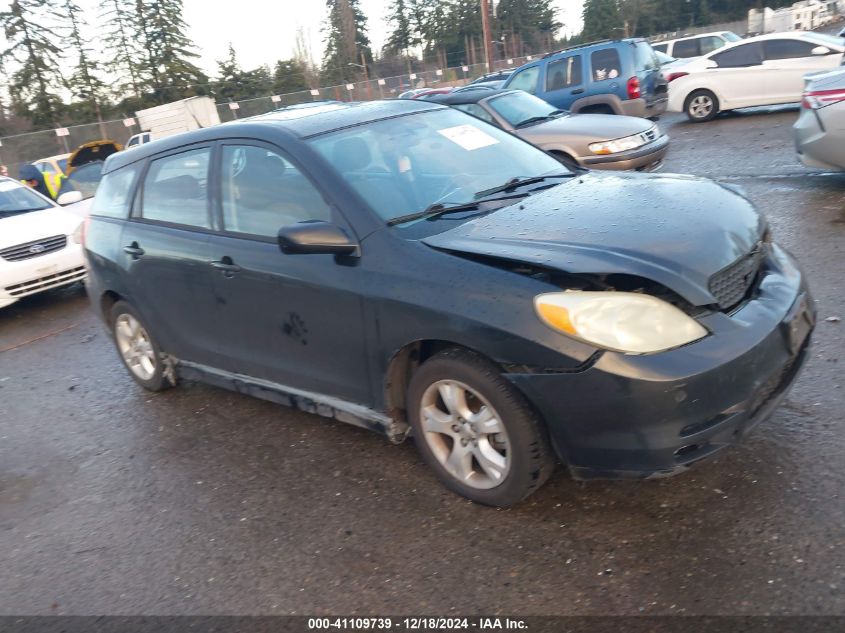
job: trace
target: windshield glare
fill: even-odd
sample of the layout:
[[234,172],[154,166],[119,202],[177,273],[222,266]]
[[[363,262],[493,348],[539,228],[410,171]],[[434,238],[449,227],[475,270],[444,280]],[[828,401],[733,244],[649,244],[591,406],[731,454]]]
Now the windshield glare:
[[0,181],[0,218],[7,217],[14,215],[51,208],[53,205],[24,185],[10,180]]
[[560,111],[541,99],[525,92],[513,92],[488,101],[489,106],[513,126],[517,127],[529,120],[539,117],[547,117],[552,116]]
[[441,110],[384,120],[339,131],[312,139],[310,143],[383,219],[387,220],[423,210],[438,202],[445,205],[472,202],[477,192],[496,187],[515,177],[522,178],[566,171],[562,164],[544,152],[502,130],[454,109]]

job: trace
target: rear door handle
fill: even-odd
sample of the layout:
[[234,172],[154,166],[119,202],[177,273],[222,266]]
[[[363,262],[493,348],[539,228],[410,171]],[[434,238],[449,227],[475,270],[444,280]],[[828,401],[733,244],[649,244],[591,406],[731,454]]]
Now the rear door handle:
[[137,259],[144,255],[145,252],[143,248],[140,248],[137,242],[133,242],[129,245],[123,247],[123,251],[134,259]]
[[575,89],[571,91],[571,94],[574,95],[585,93],[583,88],[580,89]]
[[226,256],[221,259],[222,260],[211,261],[210,264],[213,268],[219,270],[228,276],[241,271],[241,267],[235,264],[230,257]]

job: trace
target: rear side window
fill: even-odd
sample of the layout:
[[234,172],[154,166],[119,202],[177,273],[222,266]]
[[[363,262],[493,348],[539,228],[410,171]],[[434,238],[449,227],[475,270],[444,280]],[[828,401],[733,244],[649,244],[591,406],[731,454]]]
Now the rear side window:
[[143,162],[138,162],[109,173],[104,176],[96,190],[96,195],[90,211],[92,215],[125,219],[129,215],[135,184],[142,167]]
[[816,45],[812,43],[803,41],[788,39],[776,39],[764,41],[765,60],[777,60],[808,57],[812,57],[812,51]]
[[618,78],[621,73],[621,62],[617,49],[603,49],[595,51],[591,54],[592,78],[595,81],[600,81]]
[[210,149],[204,148],[165,157],[152,161],[144,181],[141,215],[144,219],[203,228],[210,228],[207,195],[207,185]]
[[546,84],[546,91],[552,91],[579,85],[583,82],[582,63],[582,58],[579,54],[564,59],[560,59],[549,63],[547,67]]
[[684,40],[676,42],[673,49],[673,56],[677,58],[687,58],[701,56],[700,47],[700,39],[691,39],[689,40]]
[[534,94],[536,90],[539,72],[539,66],[534,66],[521,71],[520,71],[513,76],[513,78],[507,87],[510,89],[521,90]]
[[714,55],[710,58],[716,62],[719,67],[724,68],[745,67],[758,65],[762,63],[762,56],[760,44],[756,42],[743,45],[735,46],[720,53]]
[[656,51],[658,51],[664,53],[668,53],[668,44],[655,44],[651,47]]
[[714,36],[700,37],[700,54],[705,55],[725,46],[727,42],[720,37]]

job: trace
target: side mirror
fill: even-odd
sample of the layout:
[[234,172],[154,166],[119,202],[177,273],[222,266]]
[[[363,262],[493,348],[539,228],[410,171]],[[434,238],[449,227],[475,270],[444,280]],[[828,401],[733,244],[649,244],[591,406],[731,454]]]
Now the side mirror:
[[825,46],[819,45],[811,50],[812,55],[817,56],[827,55],[831,53],[831,50]]
[[78,191],[69,191],[60,195],[56,201],[58,205],[64,206],[80,202],[84,199],[82,192]]
[[280,229],[278,235],[278,244],[283,253],[290,254],[328,254],[357,256],[359,252],[359,247],[357,243],[351,240],[344,230],[336,225],[323,221],[309,221],[286,226]]

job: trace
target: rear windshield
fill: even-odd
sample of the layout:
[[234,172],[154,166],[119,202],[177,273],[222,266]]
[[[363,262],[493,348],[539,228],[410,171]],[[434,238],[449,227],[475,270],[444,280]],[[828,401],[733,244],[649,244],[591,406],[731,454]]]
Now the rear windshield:
[[0,181],[0,218],[8,217],[25,213],[52,208],[52,204],[26,186],[11,180]]

